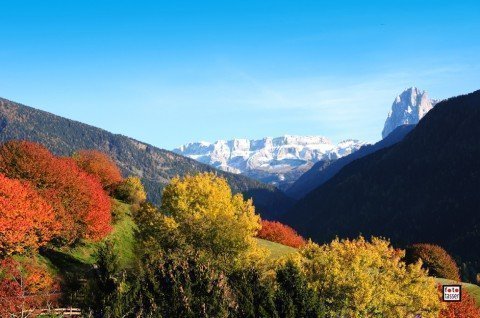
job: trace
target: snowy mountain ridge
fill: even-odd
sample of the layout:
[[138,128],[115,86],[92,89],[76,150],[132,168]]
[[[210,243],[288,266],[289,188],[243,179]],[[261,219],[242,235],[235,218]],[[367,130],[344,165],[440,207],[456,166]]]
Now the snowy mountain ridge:
[[346,140],[336,144],[321,136],[304,136],[287,135],[274,138],[268,137],[256,140],[243,139],[221,140],[211,143],[205,141],[189,143],[173,150],[174,152],[213,166],[219,169],[239,174],[244,174],[262,181],[277,184],[283,182],[292,182],[315,163],[321,160],[334,160],[349,154],[357,150],[366,143],[355,140]]

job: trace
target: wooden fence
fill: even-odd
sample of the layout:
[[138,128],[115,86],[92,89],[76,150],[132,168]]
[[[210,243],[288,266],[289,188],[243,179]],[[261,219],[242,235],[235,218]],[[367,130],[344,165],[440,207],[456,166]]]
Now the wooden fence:
[[63,317],[76,317],[80,318],[82,317],[82,313],[80,309],[78,308],[56,308],[52,309],[48,309],[38,310],[34,311],[32,316],[35,317],[42,317],[42,315],[47,315],[52,314],[57,315]]

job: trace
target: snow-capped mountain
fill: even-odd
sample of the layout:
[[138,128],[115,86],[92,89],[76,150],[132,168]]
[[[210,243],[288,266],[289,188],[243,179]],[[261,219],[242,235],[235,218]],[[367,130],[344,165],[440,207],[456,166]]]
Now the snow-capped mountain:
[[268,137],[259,140],[235,139],[227,141],[220,140],[213,143],[205,142],[197,142],[186,144],[172,151],[213,166],[219,169],[239,174],[243,174],[262,181],[279,185],[292,183],[315,163],[321,160],[334,160],[349,154],[357,150],[366,143],[355,140],[349,140],[343,141],[336,145],[325,138],[320,136],[293,136],[287,135],[282,137],[272,138]]
[[438,102],[438,100],[430,99],[426,91],[420,91],[417,87],[412,87],[405,90],[398,96],[396,98],[386,120],[384,128],[382,132],[382,138],[384,138],[396,128],[403,125],[410,124],[417,124],[429,110],[430,111]]

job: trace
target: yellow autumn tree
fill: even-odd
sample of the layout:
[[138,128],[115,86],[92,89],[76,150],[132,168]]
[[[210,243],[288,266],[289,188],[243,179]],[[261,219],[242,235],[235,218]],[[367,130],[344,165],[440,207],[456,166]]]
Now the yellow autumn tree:
[[115,197],[125,202],[132,204],[139,204],[145,201],[147,197],[146,192],[141,181],[138,177],[134,176],[130,176],[122,181],[122,182],[118,184],[115,190]]
[[140,222],[149,223],[152,228],[150,232],[150,238],[143,238],[144,241],[158,240],[163,247],[172,250],[191,250],[202,254],[209,262],[216,262],[227,267],[236,263],[256,259],[259,255],[259,249],[254,238],[260,228],[260,217],[255,214],[255,209],[251,200],[244,200],[241,194],[233,194],[226,180],[211,173],[203,173],[198,175],[172,179],[170,184],[164,189],[160,214],[156,213],[153,207],[144,204],[137,214]]
[[435,281],[421,268],[421,263],[406,265],[402,260],[405,251],[395,249],[391,246],[389,241],[378,238],[367,241],[363,237],[353,240],[335,240],[328,244],[320,246],[311,242],[301,250],[303,266],[309,282],[325,303],[329,316],[336,317],[414,317],[418,314],[425,318],[438,317],[441,306]]

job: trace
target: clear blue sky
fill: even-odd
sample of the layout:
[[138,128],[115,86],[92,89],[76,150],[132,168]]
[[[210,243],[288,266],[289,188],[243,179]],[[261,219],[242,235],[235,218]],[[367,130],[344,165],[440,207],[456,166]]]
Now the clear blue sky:
[[0,1],[0,96],[170,149],[189,141],[227,139],[235,137],[254,138],[287,134],[323,135],[335,141],[351,138],[373,141],[378,140],[388,111],[395,96],[405,88],[415,85],[430,92],[430,97],[443,98],[480,89],[480,1],[279,1],[119,1],[48,1]]

